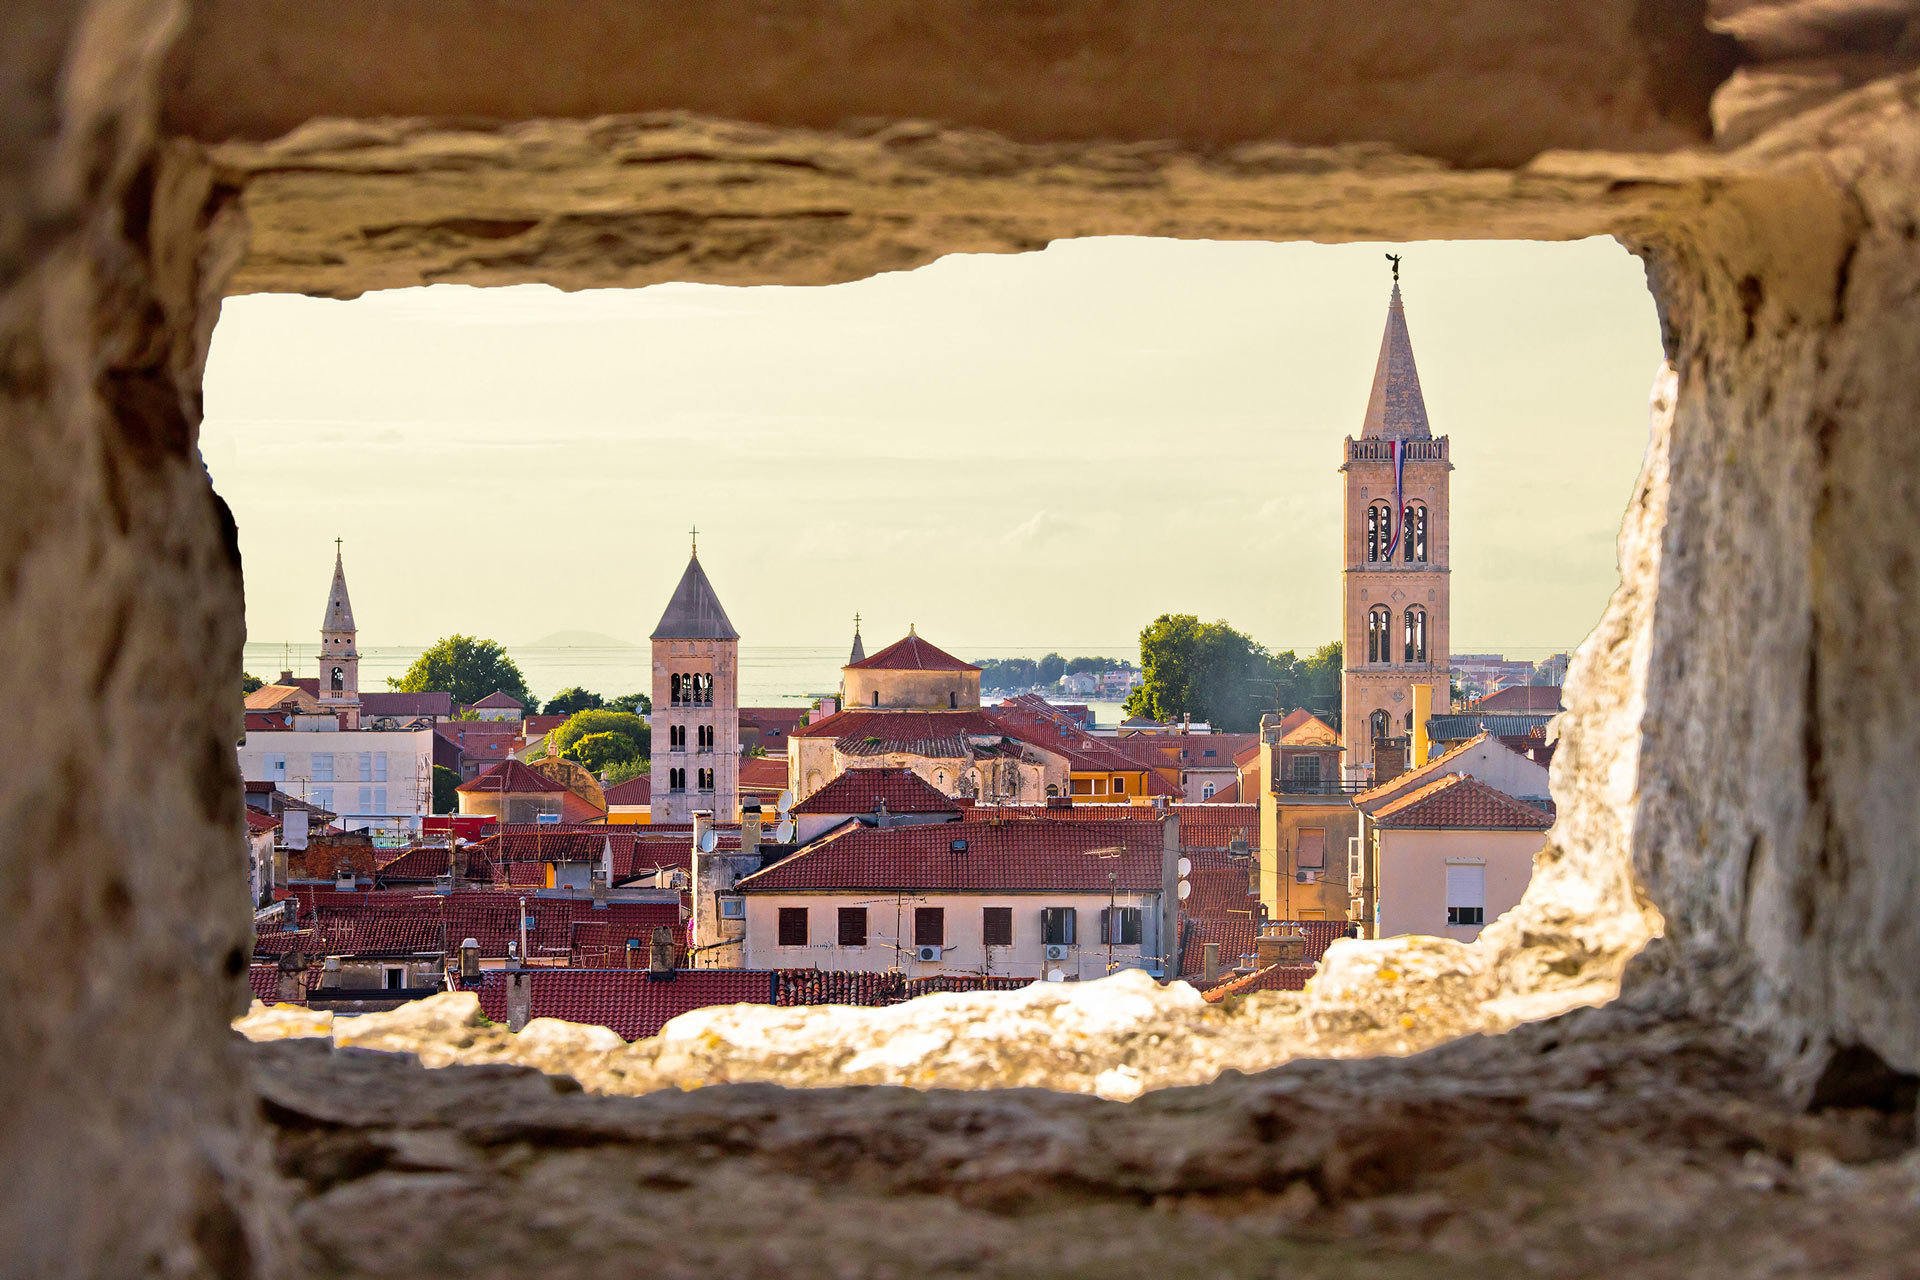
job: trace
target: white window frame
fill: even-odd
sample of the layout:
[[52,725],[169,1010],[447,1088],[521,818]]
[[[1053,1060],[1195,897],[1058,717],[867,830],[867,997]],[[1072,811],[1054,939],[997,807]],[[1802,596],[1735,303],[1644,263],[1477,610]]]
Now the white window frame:
[[335,782],[335,755],[330,752],[317,752],[310,755],[309,776],[314,782]]
[[[1485,891],[1485,862],[1449,862],[1445,868],[1446,885],[1445,906],[1448,927],[1482,927],[1485,923],[1486,896]],[[1469,913],[1475,913],[1478,918],[1463,918]]]

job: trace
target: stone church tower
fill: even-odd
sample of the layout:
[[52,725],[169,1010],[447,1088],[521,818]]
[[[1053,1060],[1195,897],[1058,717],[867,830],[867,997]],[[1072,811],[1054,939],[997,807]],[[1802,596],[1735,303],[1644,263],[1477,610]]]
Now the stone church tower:
[[687,823],[695,810],[711,810],[716,822],[731,823],[738,820],[739,735],[738,722],[738,637],[697,559],[697,547],[652,636],[652,814],[655,823]]
[[[1411,741],[1417,700],[1437,714],[1448,710],[1450,679],[1449,439],[1431,434],[1403,308],[1397,263],[1384,334],[1361,433],[1345,440],[1343,619],[1344,667],[1341,737],[1348,780],[1373,778],[1375,740],[1382,737]],[[1431,700],[1415,697],[1419,689],[1430,690]]]
[[339,543],[336,539],[336,564],[321,630],[321,645],[318,660],[317,696],[324,710],[344,714],[347,728],[358,728],[361,705],[358,688],[357,631],[350,604]]

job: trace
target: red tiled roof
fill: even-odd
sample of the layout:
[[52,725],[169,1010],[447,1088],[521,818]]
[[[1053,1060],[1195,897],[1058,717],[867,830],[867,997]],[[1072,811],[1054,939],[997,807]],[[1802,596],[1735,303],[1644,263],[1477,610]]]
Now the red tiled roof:
[[381,879],[396,880],[430,881],[450,873],[451,851],[447,846],[424,845],[411,848],[379,866],[377,870]]
[[499,689],[470,705],[476,708],[495,709],[516,709],[523,710],[526,705]]
[[444,952],[449,950],[439,910],[397,907],[371,910],[346,908],[323,908],[316,913],[314,926],[322,955],[407,954],[425,952]]
[[763,757],[742,757],[739,763],[738,785],[741,790],[777,794],[787,788],[789,777],[789,761],[786,755],[771,755]]
[[564,714],[552,715],[528,715],[522,719],[522,732],[529,737],[543,736],[566,722],[571,716]]
[[1561,686],[1542,686],[1518,685],[1505,688],[1484,696],[1479,702],[1475,710],[1489,712],[1555,712],[1563,709],[1563,692]]
[[[678,970],[672,981],[654,982],[644,970],[535,969],[530,971],[530,1009],[532,1017],[551,1017],[584,1024],[606,1026],[629,1041],[653,1036],[672,1018],[694,1009],[727,1004],[773,1004],[775,979],[771,972],[742,970]],[[506,1022],[506,979],[504,973],[490,972],[477,984],[482,1010],[496,1022]]]
[[[738,882],[742,891],[763,890],[1107,892],[1109,871],[1117,872],[1120,892],[1157,892],[1161,884],[1161,826],[1153,822],[1088,822],[1058,817],[1000,823],[940,824],[882,829],[862,826],[843,827],[793,855]],[[1118,858],[1091,857],[1090,851],[1122,849]]]
[[871,814],[882,801],[890,813],[915,813],[958,812],[955,802],[908,768],[901,767],[849,768],[792,809],[795,815],[846,815]]
[[279,995],[279,967],[277,963],[250,964],[248,976],[250,990],[253,997],[269,1005],[281,1003]]
[[1174,807],[1181,820],[1181,845],[1187,848],[1227,849],[1236,838],[1246,841],[1249,850],[1258,846],[1260,817],[1258,803],[1219,802],[1217,796],[1215,801],[1182,803]]
[[406,718],[423,716],[448,717],[452,716],[452,695],[445,691],[363,691],[360,696],[362,715]]
[[1238,963],[1242,956],[1254,954],[1258,925],[1252,914],[1238,916],[1219,916],[1208,918],[1186,917],[1183,924],[1184,942],[1181,958],[1180,978],[1197,983],[1204,973],[1204,945],[1210,942],[1219,943],[1219,964],[1228,971]]
[[1379,801],[1404,794],[1419,780],[1445,776],[1452,772],[1447,767],[1460,756],[1482,743],[1490,740],[1490,735],[1483,732],[1458,744],[1420,766],[1407,771],[1357,794],[1354,798],[1354,804],[1371,814]]
[[1240,787],[1238,779],[1236,781],[1214,792],[1212,796],[1203,798],[1200,803],[1220,805],[1240,803]]
[[605,789],[604,795],[608,806],[651,806],[651,775],[644,773]]
[[858,662],[850,663],[847,669],[875,670],[978,671],[979,667],[962,661],[915,634],[909,635],[875,654]]
[[947,740],[964,737],[1008,737],[1009,726],[994,714],[982,710],[926,711],[854,708],[842,711],[791,731],[793,737],[833,737],[840,745],[870,737],[892,744]]
[[272,830],[281,825],[279,819],[248,806],[245,812],[246,821],[249,831],[255,833]]
[[501,762],[468,782],[461,784],[456,790],[466,793],[554,794],[567,792],[565,787],[519,761],[509,759]]
[[1218,1003],[1232,996],[1243,996],[1258,991],[1302,991],[1317,970],[1316,964],[1274,964],[1247,974],[1231,978],[1202,993],[1207,1003]]
[[1410,829],[1503,829],[1544,831],[1553,825],[1553,816],[1464,774],[1450,774],[1393,800],[1371,813],[1372,821],[1379,827]]
[[742,707],[737,714],[742,731],[749,728],[758,730],[762,736],[785,736],[806,723],[811,711],[804,707],[750,708]]
[[1182,904],[1182,911],[1193,917],[1221,916],[1231,912],[1251,913],[1257,908],[1259,900],[1250,883],[1250,863],[1237,866],[1194,866],[1187,877],[1192,886],[1192,893]]
[[[678,903],[634,904],[648,909],[644,912],[630,910],[622,920],[576,919],[571,924],[570,965],[581,968],[627,968],[629,959],[637,960],[640,968],[646,965],[654,929],[664,926],[674,931],[675,939],[675,968],[685,963],[687,940]],[[629,948],[629,941],[640,943],[638,948]]]

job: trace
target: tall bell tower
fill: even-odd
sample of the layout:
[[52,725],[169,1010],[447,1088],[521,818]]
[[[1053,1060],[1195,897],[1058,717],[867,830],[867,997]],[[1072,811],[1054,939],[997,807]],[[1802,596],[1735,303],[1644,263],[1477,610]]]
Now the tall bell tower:
[[696,542],[688,565],[652,635],[652,812],[655,823],[689,823],[695,810],[710,810],[718,823],[738,822],[739,732],[738,701],[738,632],[733,628],[698,559]]
[[340,539],[336,539],[336,564],[321,630],[317,694],[323,708],[344,715],[346,728],[358,728],[361,705],[358,689],[357,631],[345,581]]
[[[1346,438],[1340,471],[1344,474],[1343,686],[1341,735],[1346,778],[1365,781],[1375,776],[1375,743],[1380,738],[1411,740],[1417,700],[1442,714],[1449,708],[1450,656],[1449,441],[1431,432],[1415,363],[1398,279],[1399,259],[1392,256],[1394,279],[1383,338],[1360,436]],[[1431,702],[1415,696],[1421,687],[1431,692]]]

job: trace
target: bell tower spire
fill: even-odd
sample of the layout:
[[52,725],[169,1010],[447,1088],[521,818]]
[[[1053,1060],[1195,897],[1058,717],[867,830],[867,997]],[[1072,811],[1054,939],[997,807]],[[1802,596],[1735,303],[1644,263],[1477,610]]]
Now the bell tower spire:
[[[1380,781],[1374,748],[1384,741],[1410,753],[1417,716],[1445,712],[1450,706],[1450,462],[1448,437],[1432,435],[1414,356],[1399,281],[1400,257],[1388,254],[1394,274],[1381,346],[1360,434],[1346,439],[1341,470],[1344,476],[1342,741],[1346,778],[1358,781]],[[1425,762],[1406,758],[1409,768]]]
[[361,705],[358,689],[357,632],[344,574],[342,540],[336,537],[336,563],[322,624],[318,677],[318,697],[324,709],[344,715],[347,728],[358,728]]

